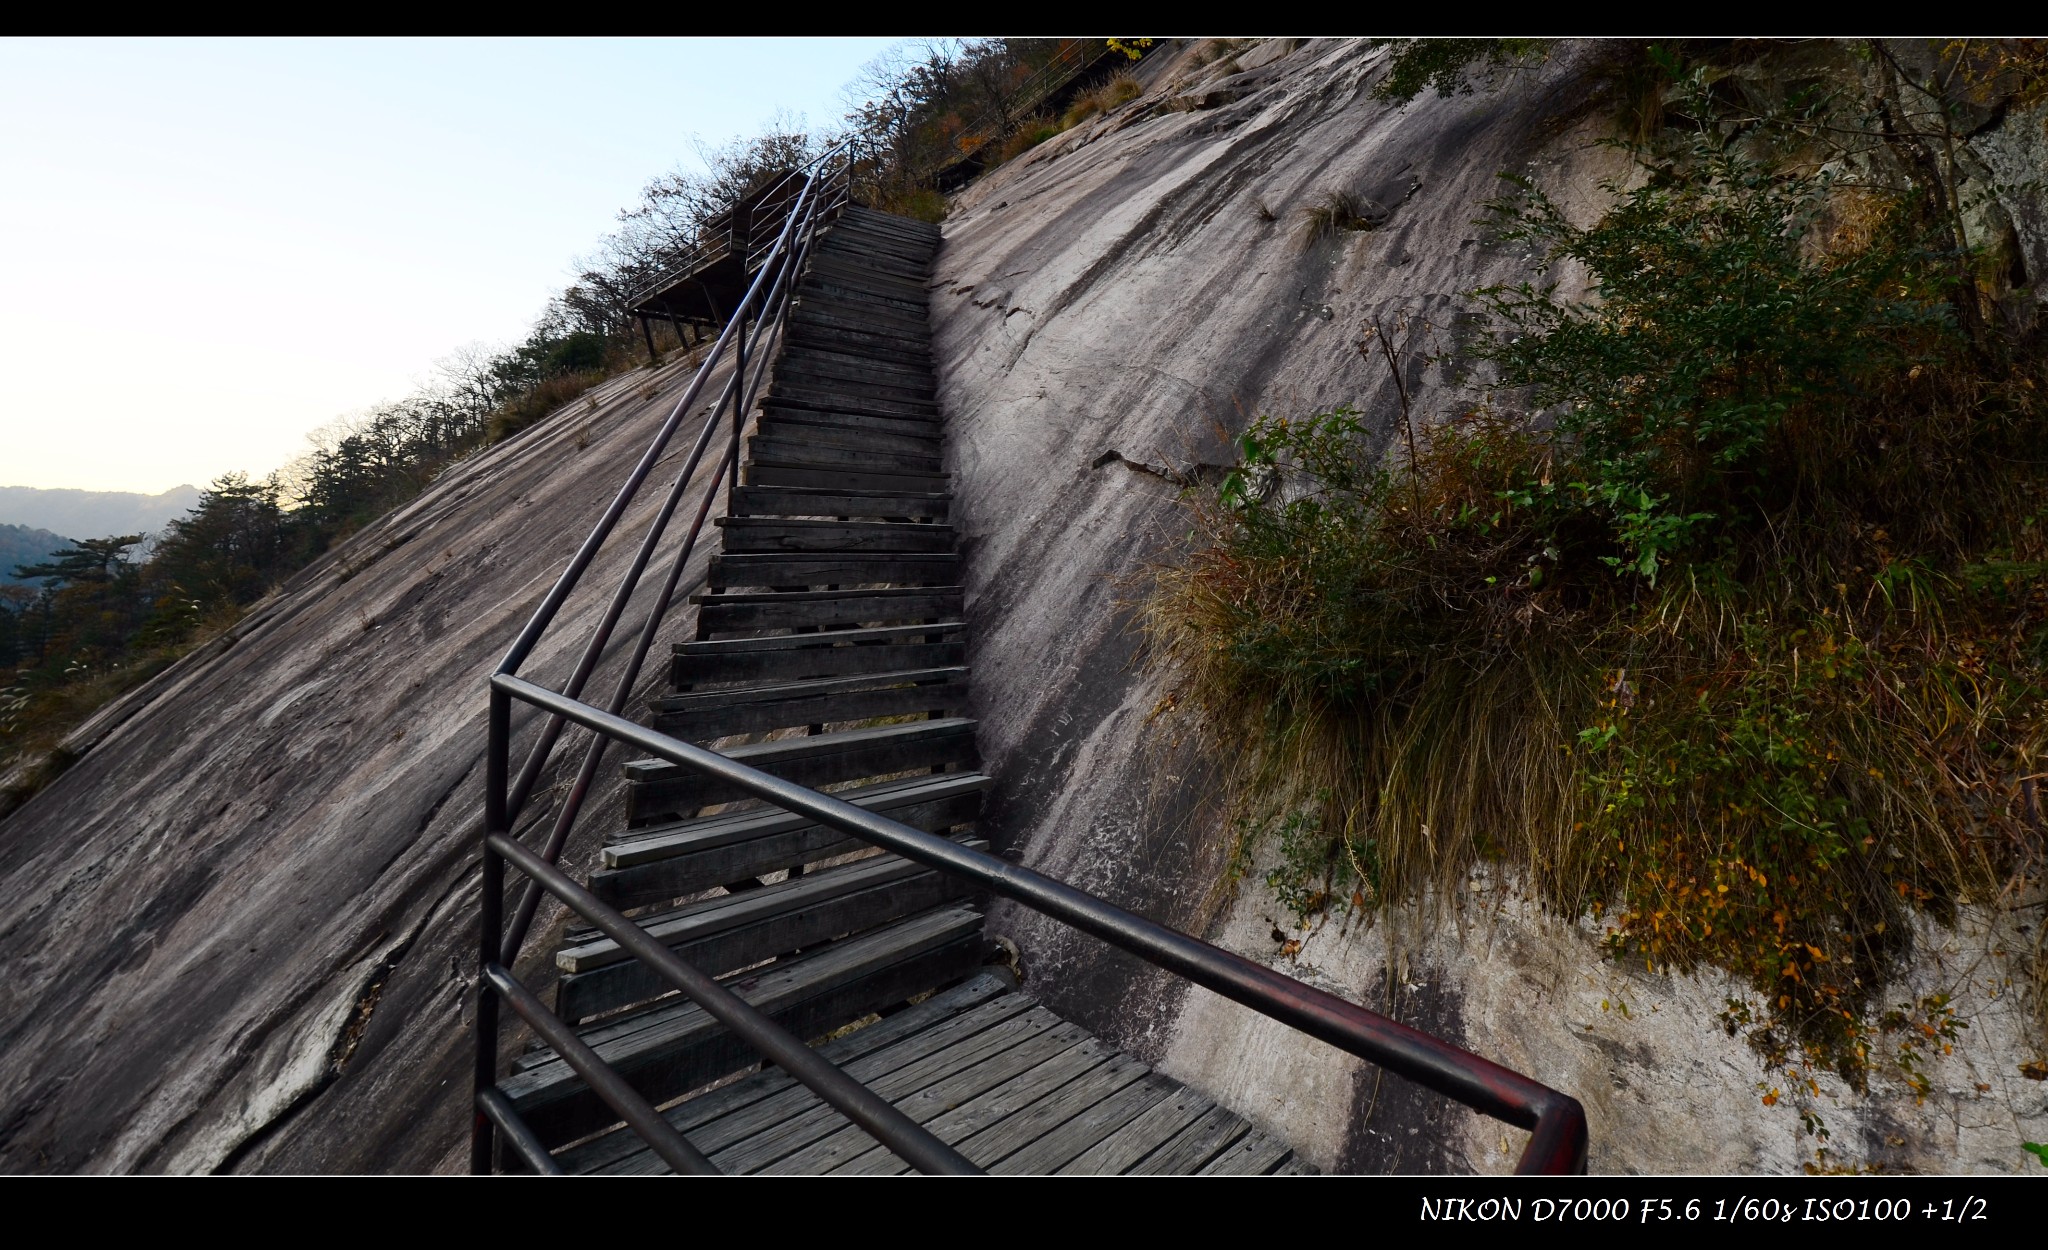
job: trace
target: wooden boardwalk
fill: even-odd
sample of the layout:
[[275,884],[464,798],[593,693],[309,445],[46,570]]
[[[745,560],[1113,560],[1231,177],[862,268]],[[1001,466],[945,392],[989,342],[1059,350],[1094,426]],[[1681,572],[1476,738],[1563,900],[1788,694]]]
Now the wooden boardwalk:
[[[675,647],[672,693],[650,709],[653,727],[915,826],[985,848],[973,825],[991,780],[979,772],[968,702],[964,597],[930,350],[926,284],[939,233],[926,224],[851,207],[819,240],[802,277],[704,593],[696,597],[697,639]],[[955,881],[658,760],[628,764],[628,827],[610,836],[590,887],[799,1035],[824,1039],[821,1051],[981,1165],[995,1172],[1269,1173],[1299,1170],[1286,1146],[1051,1013],[991,964],[978,903]],[[753,1053],[597,932],[577,929],[558,948],[558,1013],[726,1172],[888,1173],[906,1170],[899,1160],[780,1071],[756,1071]],[[664,1169],[551,1050],[532,1049],[501,1086],[570,1172],[650,1172]]]

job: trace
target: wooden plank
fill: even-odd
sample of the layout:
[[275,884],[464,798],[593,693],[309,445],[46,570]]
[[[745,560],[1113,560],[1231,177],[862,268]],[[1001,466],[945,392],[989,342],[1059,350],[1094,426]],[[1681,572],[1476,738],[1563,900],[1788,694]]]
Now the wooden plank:
[[[948,718],[778,740],[727,749],[723,754],[802,785],[817,786],[920,769],[971,766],[975,759],[972,720]],[[644,824],[658,818],[681,818],[706,806],[752,797],[737,787],[663,761],[637,761],[626,765],[628,824]]]
[[[1091,1041],[1080,1026],[1063,1023],[906,1095],[891,1098],[895,1106],[920,1126]],[[840,1127],[801,1149],[755,1170],[763,1173],[808,1175],[827,1173],[879,1145],[867,1132],[842,1120]]]
[[[886,1099],[917,1088],[942,1075],[968,1067],[986,1057],[1059,1025],[1058,1019],[1037,1006],[979,1030],[953,1029],[942,1039],[923,1039],[921,1054],[886,1071],[859,1071],[848,1065],[846,1072]],[[763,1117],[754,1115],[710,1143],[712,1159],[727,1173],[741,1173],[773,1162],[848,1123],[840,1113],[816,1099],[793,1114],[779,1117],[771,1124],[762,1124]]]
[[951,474],[892,470],[854,469],[783,463],[751,457],[743,466],[743,479],[749,485],[806,487],[839,490],[930,492],[947,490]]
[[932,362],[929,327],[899,332],[861,325],[823,316],[799,317],[793,309],[784,329],[789,342],[819,345],[851,352],[856,351],[911,363]]
[[799,437],[789,438],[774,437],[765,432],[750,438],[749,455],[755,458],[790,464],[802,464],[834,467],[939,471],[942,461],[936,446],[920,451],[840,446]]
[[[798,1035],[813,1036],[874,1009],[973,971],[981,957],[980,915],[970,909],[954,907],[907,920],[880,932],[834,944],[814,954],[735,979],[731,988]],[[658,1103],[757,1060],[752,1050],[694,1004],[663,1006],[582,1031],[603,1059],[649,1098]],[[499,1082],[531,1127],[546,1140],[561,1142],[602,1129],[616,1119],[564,1062],[545,1057]]]
[[883,360],[871,360],[855,355],[794,346],[785,349],[773,365],[776,376],[838,379],[922,393],[929,398],[937,385],[933,367]]
[[783,394],[804,393],[836,399],[847,397],[901,411],[908,415],[924,414],[929,420],[940,420],[942,411],[935,400],[936,384],[928,380],[913,382],[886,377],[821,371],[790,362],[778,363],[767,393],[771,397]]
[[[672,682],[685,687],[720,681],[774,681],[892,671],[960,664],[966,658],[964,641],[937,641],[929,643],[904,642],[867,645],[823,646],[715,654],[679,654],[672,659]],[[798,636],[813,638],[871,631],[835,631],[831,634]],[[755,641],[749,639],[708,641]]]
[[927,317],[845,297],[836,291],[800,290],[791,308],[791,318],[822,326],[849,328],[885,333],[924,343],[929,343],[930,325]]
[[[1070,1036],[1080,1031],[1039,1007],[878,1079],[863,1082],[875,1093],[893,1102],[955,1074],[965,1072],[1031,1039],[1065,1029]],[[742,1174],[760,1171],[847,1126],[847,1120],[833,1108],[821,1106],[711,1156],[714,1163],[727,1173]],[[1060,1045],[1071,1046],[1075,1037],[1061,1036]]]
[[737,592],[699,597],[698,629],[706,634],[761,629],[817,628],[822,629],[961,618],[964,611],[964,591],[958,586],[872,588],[831,591]]
[[1211,1101],[1155,1073],[999,1164],[992,1171],[1030,1174],[1053,1173],[1064,1175],[1120,1174],[1215,1105]]
[[719,523],[724,535],[724,550],[732,553],[785,551],[817,553],[826,552],[871,551],[884,553],[952,550],[958,537],[954,527],[946,524],[837,521],[772,518],[720,517]]
[[799,649],[815,649],[821,645],[850,644],[911,643],[925,637],[950,637],[958,634],[965,626],[960,621],[939,624],[884,627],[819,634],[786,635],[718,640],[700,640],[675,644],[674,650],[677,655],[705,657]]
[[1259,1131],[1254,1130],[1198,1169],[1197,1175],[1265,1175],[1271,1173],[1292,1157],[1291,1149],[1283,1142]]
[[844,586],[893,583],[961,585],[961,561],[958,552],[890,553],[772,553],[730,553],[714,557],[706,583],[724,589],[748,586]]
[[807,401],[809,406],[831,410],[843,410],[906,418],[943,419],[942,408],[933,400],[899,397],[883,393],[874,388],[851,384],[827,385],[800,380],[786,381],[780,378],[770,381],[767,396],[797,407]]
[[[1016,994],[995,999],[869,1053],[860,1059],[837,1063],[847,1075],[872,1088],[880,1086],[901,1071],[934,1063],[959,1062],[948,1055],[981,1053],[990,1047],[989,1037],[996,1034],[998,1046],[1013,1044],[1019,1032],[1034,1033],[1049,1027],[1041,1023],[1019,1024],[1045,1012],[1027,995]],[[707,1122],[689,1135],[699,1149],[710,1155],[755,1141],[776,1130],[808,1140],[810,1122],[845,1121],[810,1090],[792,1081],[789,1089]],[[802,1117],[811,1117],[802,1125],[783,1129]],[[663,1166],[649,1154],[649,1160],[657,1168]]]
[[846,434],[883,433],[937,442],[943,439],[945,425],[942,418],[889,415],[885,416],[867,415],[808,406],[763,405],[761,421],[787,427],[796,426],[808,431],[816,427]]
[[[744,927],[754,922],[827,905],[832,899],[933,870],[888,852],[809,874],[794,876],[760,889],[712,897],[634,918],[641,930],[673,950],[715,934]],[[633,957],[602,931],[578,930],[555,953],[555,964],[561,972],[573,974],[636,962]]]
[[[1056,1098],[1075,1108],[1090,1105],[1143,1076],[1146,1068],[1098,1039],[1090,1038],[1080,1044],[927,1122],[925,1127],[943,1142],[957,1146],[964,1140],[980,1142],[979,1153],[962,1147],[963,1155],[983,1166],[1044,1133],[1046,1127],[1070,1117],[1074,1110],[1061,1111],[1050,1121],[1038,1109]],[[904,1174],[910,1166],[885,1147],[878,1145],[831,1170],[834,1175]],[[990,1135],[983,1131],[1018,1120],[1006,1138]],[[1019,1121],[1018,1114],[1030,1109],[1035,1119]]]
[[903,684],[944,684],[963,681],[968,671],[964,664],[917,669],[719,688],[666,696],[649,701],[656,713],[676,713],[761,702],[771,702]]
[[[977,1010],[1021,1012],[1034,1004],[1028,996],[1014,993],[1016,981],[1004,970],[993,970],[971,977],[958,986],[818,1047],[820,1056],[840,1067]],[[782,1070],[772,1068],[702,1094],[670,1108],[663,1117],[684,1132],[798,1084]],[[622,1128],[560,1153],[558,1160],[568,1172],[585,1173],[646,1149],[631,1129]],[[1008,1001],[1008,1008],[986,1007],[1000,1000]]]
[[[1031,1069],[929,1121],[923,1126],[947,1145],[955,1145],[1021,1110],[1116,1061],[1116,1050],[1103,1040],[1091,1038]],[[882,1144],[831,1170],[833,1176],[898,1176],[912,1169]],[[1146,1067],[1129,1058],[1126,1064],[1137,1067],[1137,1076],[1143,1076]]]
[[[970,895],[975,888],[959,878],[896,859],[896,865],[828,882],[840,869],[788,879],[795,888],[780,898],[762,899],[762,889],[714,901],[731,905],[713,913],[666,920],[658,926],[663,942],[688,963],[717,975],[865,931]],[[580,1020],[668,994],[671,986],[644,964],[624,956],[608,939],[574,945],[557,953],[558,965],[566,958],[587,966],[557,980],[558,1011],[565,1019]],[[897,858],[885,855],[843,867],[856,870]],[[964,834],[959,840],[976,849],[987,850],[987,842]]]
[[1222,1107],[1212,1107],[1199,1118],[1127,1171],[1128,1175],[1186,1175],[1192,1173],[1251,1130],[1249,1122]]
[[907,278],[914,278],[929,274],[935,253],[928,242],[884,232],[857,230],[831,234],[823,237],[812,255],[829,258],[840,263],[879,267]]
[[815,300],[807,305],[800,300],[791,306],[787,323],[793,333],[846,336],[858,336],[863,343],[892,346],[905,352],[930,352],[930,323],[894,323],[885,319],[873,318]]
[[[986,1170],[1015,1155],[1140,1084],[1149,1070],[1137,1059],[1111,1052],[1107,1061],[1067,1083],[1048,1090],[1019,1110],[966,1138],[958,1147],[969,1159]],[[1108,1052],[1107,1043],[1098,1043]]]
[[[762,838],[818,828],[807,816],[764,805],[685,821],[638,828],[612,834],[602,853],[605,867],[625,867],[742,844]],[[836,791],[833,797],[865,809],[886,813],[894,820],[910,823],[900,812],[909,807],[958,796],[977,796],[993,785],[990,779],[978,773],[959,772],[938,775],[901,778]]]
[[841,369],[853,370],[855,376],[885,375],[930,384],[936,377],[935,367],[929,358],[921,360],[906,360],[883,353],[868,352],[842,345],[830,346],[806,342],[787,342],[776,364],[778,370],[786,363],[799,362],[808,370],[830,372]]
[[758,424],[756,437],[772,442],[802,441],[854,451],[913,456],[936,457],[941,454],[940,432],[936,425],[921,433],[887,431],[836,424],[828,418],[817,420],[783,420],[764,417]]
[[736,496],[735,511],[740,515],[891,517],[944,519],[950,511],[951,495],[942,492],[924,493],[872,491],[829,491],[812,488],[742,486]]
[[815,292],[837,297],[872,301],[913,314],[929,310],[929,299],[924,282],[909,280],[867,267],[839,263],[837,258],[820,255],[810,267],[803,284],[804,294]]
[[657,712],[652,718],[652,727],[682,740],[705,744],[733,735],[799,727],[856,724],[883,718],[918,714],[959,715],[969,710],[969,686],[963,681],[931,681],[882,685],[871,679],[861,688],[809,694],[800,693]]

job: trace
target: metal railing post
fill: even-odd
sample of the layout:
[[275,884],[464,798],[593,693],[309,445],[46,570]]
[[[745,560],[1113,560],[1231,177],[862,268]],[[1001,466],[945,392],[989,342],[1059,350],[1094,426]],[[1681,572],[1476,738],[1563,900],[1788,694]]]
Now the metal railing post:
[[487,1174],[492,1170],[496,1144],[496,1127],[482,1107],[484,1095],[496,1086],[499,1004],[497,993],[483,973],[496,962],[502,925],[504,862],[490,844],[491,836],[508,832],[507,800],[511,699],[493,686],[490,692],[480,887],[476,1012],[474,1026],[473,1122],[470,1165],[472,1174]]

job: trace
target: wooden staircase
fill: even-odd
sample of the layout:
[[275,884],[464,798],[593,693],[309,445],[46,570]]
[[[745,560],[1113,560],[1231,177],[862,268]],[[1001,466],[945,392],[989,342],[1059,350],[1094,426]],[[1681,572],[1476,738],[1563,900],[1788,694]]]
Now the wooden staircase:
[[[974,823],[991,780],[978,771],[967,679],[963,589],[930,350],[926,285],[940,233],[928,225],[850,206],[817,241],[791,309],[704,592],[696,597],[697,639],[674,647],[671,694],[653,701],[651,726],[910,825],[983,848]],[[957,881],[665,762],[628,763],[628,827],[609,836],[590,888],[686,959],[727,984],[984,1168],[998,1172],[1274,1172],[1303,1170],[1286,1146],[1047,1011],[994,963],[978,903]],[[753,1051],[596,930],[570,930],[558,949],[557,1013],[725,1172],[901,1172],[907,1165],[778,1069],[758,1070]],[[642,1172],[667,1170],[551,1049],[533,1048],[500,1085],[568,1171]]]

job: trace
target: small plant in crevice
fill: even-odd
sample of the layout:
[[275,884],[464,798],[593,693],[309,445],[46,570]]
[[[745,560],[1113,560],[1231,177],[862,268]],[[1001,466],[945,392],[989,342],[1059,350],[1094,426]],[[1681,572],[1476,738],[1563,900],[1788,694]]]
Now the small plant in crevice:
[[1345,232],[1365,232],[1374,229],[1386,219],[1386,211],[1376,202],[1344,188],[1324,192],[1298,210],[1294,238],[1297,248],[1304,252]]
[[[1245,845],[1277,844],[1272,885],[1294,911],[1448,894],[1475,859],[1514,863],[1558,910],[1596,919],[1613,956],[1660,969],[1726,968],[1751,992],[1729,1025],[1798,1082],[1830,1068],[1857,1086],[1880,1070],[1912,1083],[1960,1025],[1946,1001],[1880,1011],[1880,992],[1909,950],[1915,913],[1942,919],[2044,861],[2028,785],[2048,748],[2048,368],[2039,340],[1991,339],[1953,316],[1957,268],[1919,198],[1800,170],[1770,171],[1705,141],[1682,162],[1658,162],[1592,226],[1575,226],[1527,182],[1489,206],[1493,233],[1590,275],[1591,299],[1532,282],[1472,293],[1493,329],[1467,349],[1497,375],[1470,405],[1424,428],[1407,418],[1404,343],[1378,326],[1363,345],[1385,359],[1404,410],[1385,458],[1354,409],[1254,420],[1219,491],[1186,498],[1195,525],[1186,558],[1159,567],[1142,618],[1152,652],[1231,763]],[[1858,228],[1834,229],[1853,198]]]

